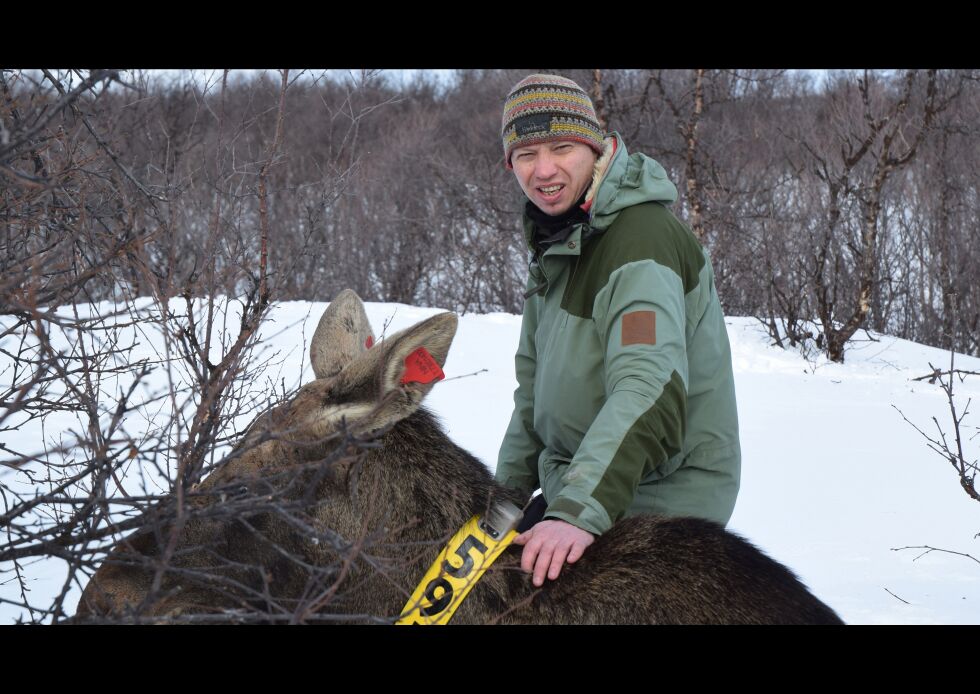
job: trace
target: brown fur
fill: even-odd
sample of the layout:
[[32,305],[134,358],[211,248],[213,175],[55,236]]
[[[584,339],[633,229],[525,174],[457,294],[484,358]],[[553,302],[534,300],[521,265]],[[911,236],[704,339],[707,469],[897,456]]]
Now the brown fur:
[[[303,387],[293,400],[256,420],[230,459],[207,478],[188,501],[185,522],[151,523],[118,545],[84,590],[76,616],[147,617],[164,620],[180,615],[256,610],[287,616],[299,610],[305,620],[335,614],[347,621],[393,621],[447,539],[475,513],[483,513],[494,499],[506,498],[520,505],[526,500],[497,484],[483,464],[448,438],[432,414],[418,405],[433,384],[399,384],[405,356],[422,345],[443,365],[456,328],[456,316],[442,313],[365,350],[364,341],[371,333],[359,299],[349,289],[332,302],[321,320],[310,352],[318,373],[328,374]],[[576,564],[565,566],[560,577],[537,590],[519,567],[521,546],[510,547],[474,589],[453,618],[453,623],[841,623],[836,614],[808,591],[790,571],[720,525],[701,519],[642,516],[621,520],[594,542]],[[382,431],[376,446],[358,455],[344,455],[341,423],[356,437]],[[173,537],[175,550],[163,569],[159,558]],[[228,511],[220,518],[196,517],[194,511]]]

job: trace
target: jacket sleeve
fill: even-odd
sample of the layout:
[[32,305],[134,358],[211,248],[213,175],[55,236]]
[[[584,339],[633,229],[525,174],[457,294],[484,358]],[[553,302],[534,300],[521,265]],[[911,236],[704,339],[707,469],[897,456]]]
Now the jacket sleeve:
[[681,450],[685,436],[688,368],[686,348],[684,284],[677,272],[651,259],[627,263],[613,272],[593,303],[593,320],[604,355],[606,401],[586,433],[563,478],[564,486],[556,499],[550,501],[545,517],[559,518],[595,534],[603,533],[631,507],[640,479]]
[[514,393],[514,410],[499,452],[495,478],[500,484],[519,490],[528,497],[539,487],[537,462],[544,445],[534,430],[534,382],[536,363],[535,335],[537,323],[536,312],[539,298],[531,297],[525,302],[518,348],[515,358],[515,367],[518,386]]

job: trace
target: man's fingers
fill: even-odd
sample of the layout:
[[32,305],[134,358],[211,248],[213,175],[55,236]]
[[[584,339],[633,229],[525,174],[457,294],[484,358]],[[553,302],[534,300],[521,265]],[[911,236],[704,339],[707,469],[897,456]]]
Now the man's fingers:
[[539,549],[534,565],[533,584],[539,587],[543,585],[545,576],[551,563],[553,551],[553,546],[545,545]]
[[559,544],[554,551],[548,572],[548,577],[550,580],[554,580],[558,578],[562,567],[569,553],[569,547],[563,544]]
[[521,567],[523,571],[529,573],[534,569],[539,551],[542,543],[540,539],[536,540],[533,537],[529,536],[523,550],[521,561]]
[[594,537],[589,533],[563,521],[553,521],[548,520],[540,523],[515,538],[515,543],[524,545],[521,561],[521,568],[524,572],[532,573],[532,584],[537,587],[543,586],[546,579],[553,580],[558,578],[564,564],[577,561],[583,554],[586,548],[594,541]]
[[573,563],[579,559],[584,553],[586,545],[578,543],[572,545],[566,560],[569,563]]

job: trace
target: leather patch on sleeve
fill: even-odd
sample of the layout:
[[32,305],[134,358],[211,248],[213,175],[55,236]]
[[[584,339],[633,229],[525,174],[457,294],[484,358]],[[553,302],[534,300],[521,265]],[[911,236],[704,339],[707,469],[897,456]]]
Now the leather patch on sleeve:
[[656,345],[656,315],[654,311],[646,311],[635,311],[623,315],[622,322],[622,332],[621,345],[625,346],[633,344],[643,344]]

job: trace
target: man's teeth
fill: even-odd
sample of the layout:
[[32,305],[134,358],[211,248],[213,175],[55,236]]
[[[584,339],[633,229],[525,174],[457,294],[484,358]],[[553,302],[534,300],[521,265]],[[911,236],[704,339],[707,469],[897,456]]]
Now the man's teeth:
[[555,186],[543,187],[539,189],[546,194],[550,194],[556,192],[561,189],[564,185],[556,185]]

